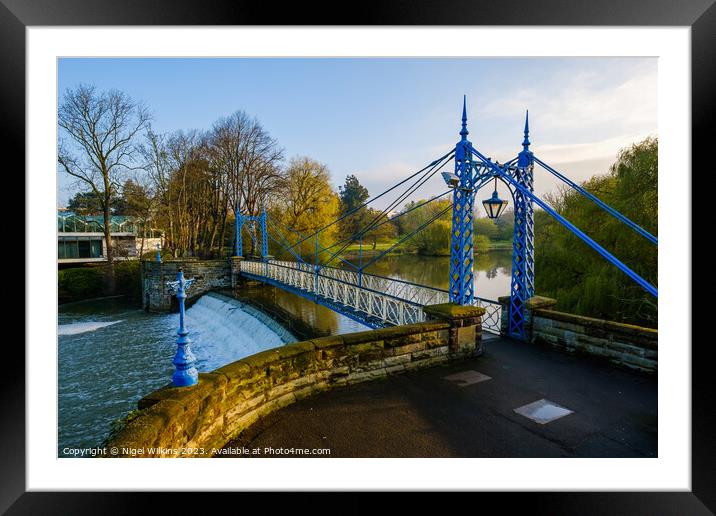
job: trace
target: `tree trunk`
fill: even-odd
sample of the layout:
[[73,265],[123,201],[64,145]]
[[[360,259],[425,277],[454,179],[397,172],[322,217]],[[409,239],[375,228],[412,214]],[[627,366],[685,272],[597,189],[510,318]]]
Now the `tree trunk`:
[[110,206],[109,199],[105,199],[103,208],[104,222],[104,234],[106,243],[107,257],[107,265],[105,277],[105,287],[107,295],[114,295],[116,289],[113,251],[113,247],[111,237],[111,229]]

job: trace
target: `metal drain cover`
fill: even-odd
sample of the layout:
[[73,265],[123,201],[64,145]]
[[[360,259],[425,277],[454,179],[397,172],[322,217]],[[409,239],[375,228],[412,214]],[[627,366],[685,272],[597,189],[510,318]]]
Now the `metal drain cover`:
[[515,412],[532,420],[540,424],[545,424],[565,416],[574,412],[546,399],[542,399],[514,409]]
[[445,379],[452,382],[457,383],[458,386],[463,387],[467,386],[491,379],[492,378],[477,371],[471,370],[466,371],[450,375],[444,378]]

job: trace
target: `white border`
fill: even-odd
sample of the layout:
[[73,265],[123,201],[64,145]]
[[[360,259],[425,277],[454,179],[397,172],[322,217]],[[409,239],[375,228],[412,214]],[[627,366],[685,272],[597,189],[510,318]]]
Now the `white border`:
[[[188,489],[211,490],[236,489],[353,489],[608,490],[690,490],[690,356],[690,221],[683,220],[683,202],[673,203],[669,199],[690,199],[691,166],[690,153],[690,28],[682,28],[180,28],[56,28],[34,27],[27,29],[27,184],[27,351],[27,490]],[[270,459],[250,461],[158,460],[126,459],[104,460],[56,459],[56,298],[47,287],[56,284],[56,262],[48,247],[55,237],[56,177],[56,59],[60,56],[524,56],[527,48],[531,56],[612,56],[658,56],[660,237],[659,271],[677,270],[675,274],[660,274],[659,427],[659,459]]]

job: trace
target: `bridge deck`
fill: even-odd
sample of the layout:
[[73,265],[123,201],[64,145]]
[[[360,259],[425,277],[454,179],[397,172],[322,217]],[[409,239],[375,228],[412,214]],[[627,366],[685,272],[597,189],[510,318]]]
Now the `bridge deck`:
[[[422,309],[426,305],[444,303],[449,300],[449,293],[445,290],[387,277],[331,267],[322,267],[317,274],[311,264],[277,260],[261,261],[243,260],[240,265],[241,276],[274,285],[312,300],[373,328],[422,322],[426,319]],[[486,309],[482,324],[484,331],[500,334],[501,305],[495,301],[475,297],[473,303]]]
[[[332,457],[655,457],[657,453],[657,378],[618,369],[606,363],[500,338],[486,340],[486,353],[481,357],[445,366],[393,376],[387,379],[330,391],[301,401],[269,416],[252,427],[226,447],[330,448]],[[574,412],[545,424],[538,424],[513,410],[542,399],[551,401]],[[449,376],[467,372],[465,387]],[[483,382],[476,372],[492,378]]]

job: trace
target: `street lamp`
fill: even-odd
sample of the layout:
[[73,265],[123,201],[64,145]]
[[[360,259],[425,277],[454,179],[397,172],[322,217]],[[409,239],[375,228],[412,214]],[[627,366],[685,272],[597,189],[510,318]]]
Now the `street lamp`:
[[161,263],[161,245],[162,244],[158,243],[156,245],[156,261],[157,263]]
[[175,293],[179,303],[179,325],[177,343],[177,350],[173,362],[176,368],[172,378],[174,386],[181,387],[194,385],[198,383],[198,372],[194,365],[196,361],[196,357],[192,352],[190,346],[191,341],[188,336],[188,332],[185,327],[184,323],[186,291],[190,285],[194,282],[194,279],[185,279],[182,268],[179,268],[175,282],[167,282],[167,285],[173,293]]
[[482,202],[486,212],[487,216],[491,219],[497,219],[504,210],[508,203],[508,201],[500,199],[497,192],[497,177],[495,177],[495,186],[494,191],[491,198],[487,199]]

